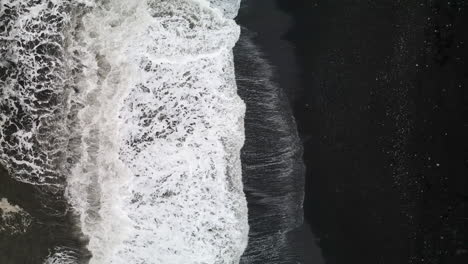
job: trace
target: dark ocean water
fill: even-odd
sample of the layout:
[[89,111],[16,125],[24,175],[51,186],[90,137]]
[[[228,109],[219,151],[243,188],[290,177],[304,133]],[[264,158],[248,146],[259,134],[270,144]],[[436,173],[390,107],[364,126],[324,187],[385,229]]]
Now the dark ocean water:
[[43,263],[47,257],[63,250],[67,249],[75,253],[72,254],[78,263],[83,263],[89,258],[89,253],[85,248],[86,242],[82,237],[79,230],[75,229],[76,224],[74,218],[68,210],[68,206],[63,196],[63,193],[59,191],[56,192],[39,187],[13,180],[11,178],[3,168],[0,168],[0,197],[7,198],[10,203],[19,206],[31,215],[32,221],[26,232],[22,234],[14,234],[2,232],[0,236],[0,263],[5,264],[28,264]]

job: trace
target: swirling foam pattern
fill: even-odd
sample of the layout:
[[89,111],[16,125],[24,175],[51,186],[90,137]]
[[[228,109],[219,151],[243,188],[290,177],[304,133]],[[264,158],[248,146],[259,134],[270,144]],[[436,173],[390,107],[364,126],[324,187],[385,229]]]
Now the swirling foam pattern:
[[[0,9],[0,160],[16,180],[45,187],[67,188],[67,197],[79,217],[82,230],[89,239],[88,247],[93,255],[90,263],[238,263],[247,243],[247,208],[241,180],[240,151],[244,141],[243,121],[245,106],[237,95],[233,63],[232,48],[239,37],[239,29],[233,20],[239,7],[239,0],[142,0],[138,1],[118,0],[3,0]],[[45,263],[74,263],[78,257],[73,249],[58,247],[53,249]]]
[[88,12],[78,24],[82,27],[68,49],[84,66],[78,74],[76,87],[80,92],[73,100],[84,106],[78,113],[80,137],[80,159],[68,181],[68,192],[70,200],[81,217],[83,231],[89,238],[89,248],[93,254],[92,263],[238,263],[247,243],[247,208],[241,180],[240,151],[244,141],[243,122],[245,106],[237,95],[233,63],[232,48],[238,39],[239,29],[232,19],[237,11],[239,1],[163,0],[136,1],[113,0],[90,3]]
[[67,136],[67,101],[69,91],[66,76],[67,67],[65,58],[64,45],[65,38],[63,32],[69,18],[67,13],[68,1],[53,0],[47,1],[28,1],[6,0],[0,3],[0,160],[3,164],[17,180],[34,184],[62,185],[64,180],[60,173],[65,163],[63,162],[68,143]]

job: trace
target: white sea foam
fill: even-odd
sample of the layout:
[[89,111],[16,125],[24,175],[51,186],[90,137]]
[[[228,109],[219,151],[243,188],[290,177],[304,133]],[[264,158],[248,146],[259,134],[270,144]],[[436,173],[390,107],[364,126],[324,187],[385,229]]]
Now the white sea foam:
[[0,74],[0,163],[6,167],[14,178],[21,181],[34,184],[51,185],[61,186],[64,181],[61,172],[65,165],[64,160],[68,142],[67,137],[67,101],[69,90],[67,84],[66,73],[67,69],[64,51],[64,37],[63,32],[70,19],[67,12],[68,2],[60,0],[42,1],[30,1],[6,0],[0,2]]
[[236,93],[232,48],[239,36],[239,29],[232,19],[237,11],[239,1],[163,0],[136,1],[112,0],[97,2],[83,18],[81,31],[70,45],[69,50],[84,66],[76,77],[79,97],[72,99],[85,107],[78,112],[81,158],[68,181],[68,197],[79,214],[84,233],[89,237],[89,248],[93,255],[90,263],[237,263],[247,244],[247,209],[242,187],[239,152],[244,140],[243,127],[244,105]]
[[46,258],[43,264],[74,264],[78,263],[78,257],[76,252],[72,249],[65,247],[55,247]]
[[11,235],[14,234],[18,234],[23,233],[27,231],[32,221],[31,215],[23,209],[17,205],[12,204],[5,198],[0,198],[0,235],[5,235],[4,233]]
[[[69,1],[56,0],[38,1],[5,0],[1,2],[0,63],[0,160],[17,180],[33,184],[63,186],[63,179],[73,165],[68,182],[68,197],[79,215],[84,233],[90,238],[89,247],[93,254],[92,263],[237,263],[247,243],[247,209],[242,189],[239,152],[244,140],[243,129],[244,105],[236,93],[231,50],[239,35],[239,27],[233,22],[240,0],[191,0],[157,1],[91,0]],[[29,214],[3,200],[2,220],[18,214],[25,221],[23,227],[30,224]],[[49,263],[73,263],[75,256],[59,248],[48,258]]]

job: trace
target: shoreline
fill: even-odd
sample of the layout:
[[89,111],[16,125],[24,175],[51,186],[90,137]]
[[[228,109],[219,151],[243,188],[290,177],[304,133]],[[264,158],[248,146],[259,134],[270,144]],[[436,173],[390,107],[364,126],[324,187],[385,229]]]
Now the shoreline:
[[[243,150],[244,185],[249,203],[249,216],[261,222],[263,228],[256,223],[251,227],[252,235],[243,263],[259,262],[278,263],[294,262],[319,264],[324,263],[321,250],[317,245],[317,239],[307,222],[302,222],[303,216],[302,204],[304,179],[302,159],[302,144],[297,136],[296,126],[292,112],[295,90],[299,88],[299,70],[296,65],[293,46],[282,38],[292,24],[289,16],[277,8],[273,1],[262,0],[260,1],[243,1],[239,14],[236,20],[242,28],[241,38],[234,51],[236,62],[236,77],[241,79],[238,83],[239,92],[247,104],[246,125],[246,144]],[[260,243],[261,238],[256,236],[257,232],[268,238],[268,233],[286,232],[282,240],[278,237]],[[285,196],[277,201],[283,191],[296,198],[287,205],[281,204],[290,199]],[[282,120],[289,123],[283,127],[280,122],[270,124],[266,120]],[[278,145],[265,148],[268,144],[266,138],[271,138]],[[265,247],[264,255],[255,251],[255,247]],[[284,183],[280,186],[274,186],[275,176]],[[263,134],[262,129],[269,126],[270,132]],[[265,166],[263,170],[256,171],[255,166]],[[289,152],[295,147],[295,154],[283,155]],[[266,204],[262,203],[266,196],[271,201]],[[281,225],[276,224],[277,218],[288,219],[280,221]],[[269,166],[262,164],[268,159]],[[276,252],[267,252],[276,247]],[[281,149],[272,151],[282,145]],[[249,83],[249,78],[254,81]],[[269,157],[265,159],[261,155]],[[262,16],[257,15],[263,12]]]

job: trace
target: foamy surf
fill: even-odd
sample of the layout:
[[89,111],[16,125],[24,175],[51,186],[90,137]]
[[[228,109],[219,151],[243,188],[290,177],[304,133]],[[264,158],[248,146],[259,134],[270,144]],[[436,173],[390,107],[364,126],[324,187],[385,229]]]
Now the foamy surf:
[[72,264],[81,263],[78,261],[79,257],[77,252],[73,249],[65,247],[56,247],[52,250],[51,250],[49,255],[45,260],[43,264]]
[[238,263],[247,243],[247,207],[242,188],[240,161],[240,149],[244,142],[243,121],[245,106],[236,93],[232,48],[239,37],[239,29],[232,19],[237,11],[240,1],[194,1],[190,0],[166,1],[133,1],[115,0],[89,3],[87,12],[78,23],[81,29],[69,46],[69,51],[83,66],[76,76],[78,95],[72,100],[83,107],[77,112],[78,123],[74,129],[81,143],[77,147],[80,158],[68,179],[68,196],[80,218],[83,231],[89,239],[88,249],[93,253],[92,263]]
[[[237,94],[234,72],[232,49],[239,36],[239,28],[233,20],[239,7],[239,0],[176,0],[172,1],[82,0],[78,1],[56,0],[32,1],[7,0],[1,2],[0,63],[0,160],[15,180],[36,186],[45,214],[40,217],[67,215],[67,208],[59,206],[66,186],[66,196],[79,220],[79,226],[89,242],[88,247],[92,254],[91,263],[238,263],[247,243],[247,208],[241,180],[240,151],[244,141],[243,121],[245,106]],[[77,263],[84,258],[73,245],[58,245],[50,248],[44,263]],[[1,200],[3,220],[21,215],[26,229],[31,216],[6,200]]]
[[0,161],[15,179],[27,183],[39,185],[51,185],[62,187],[64,182],[63,171],[66,166],[67,132],[68,122],[67,115],[69,88],[67,81],[66,55],[64,51],[65,39],[64,32],[69,20],[68,8],[71,4],[67,1],[32,1],[4,0],[0,4],[0,81]]

